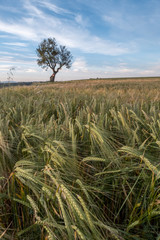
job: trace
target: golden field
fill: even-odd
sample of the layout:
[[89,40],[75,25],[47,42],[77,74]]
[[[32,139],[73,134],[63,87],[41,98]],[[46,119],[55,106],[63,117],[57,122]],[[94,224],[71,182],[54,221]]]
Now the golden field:
[[160,78],[154,78],[97,79],[81,80],[77,81],[48,83],[35,83],[31,86],[0,88],[0,95],[0,209],[0,239],[39,240],[63,239],[68,240],[102,240],[156,240],[160,239],[160,128]]

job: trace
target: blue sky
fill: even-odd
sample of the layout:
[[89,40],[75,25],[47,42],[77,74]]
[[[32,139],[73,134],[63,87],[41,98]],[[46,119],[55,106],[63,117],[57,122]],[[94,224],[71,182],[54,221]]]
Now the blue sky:
[[56,80],[58,81],[99,77],[99,78],[106,77],[151,76],[160,76],[160,0],[63,0],[0,0],[0,81],[6,81],[10,67],[15,67],[13,81],[44,81],[48,80],[52,70],[45,71],[37,65],[36,49],[39,43],[45,38],[54,37],[60,45],[65,45],[70,50],[73,56],[73,63],[71,69],[63,69],[57,75]]

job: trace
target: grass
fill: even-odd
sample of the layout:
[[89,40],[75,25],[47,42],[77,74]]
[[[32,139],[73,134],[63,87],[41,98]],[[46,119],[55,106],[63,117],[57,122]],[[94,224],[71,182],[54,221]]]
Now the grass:
[[90,240],[108,239],[131,240],[149,240],[160,239],[160,134],[160,81],[157,77],[153,79],[138,79],[92,80],[64,83],[46,84],[23,87],[4,88],[0,90],[0,107],[1,111],[0,118],[0,239],[35,240],[47,240],[52,239],[77,240],[81,239]]

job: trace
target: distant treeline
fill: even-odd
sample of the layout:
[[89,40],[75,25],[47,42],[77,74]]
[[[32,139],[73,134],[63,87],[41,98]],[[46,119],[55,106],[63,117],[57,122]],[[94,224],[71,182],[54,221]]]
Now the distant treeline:
[[0,83],[0,88],[6,87],[17,86],[26,86],[24,85],[28,86],[34,84],[33,82],[14,82],[10,83]]
[[0,88],[14,86],[18,86],[31,85],[34,83],[32,82],[16,82],[12,83],[0,83]]

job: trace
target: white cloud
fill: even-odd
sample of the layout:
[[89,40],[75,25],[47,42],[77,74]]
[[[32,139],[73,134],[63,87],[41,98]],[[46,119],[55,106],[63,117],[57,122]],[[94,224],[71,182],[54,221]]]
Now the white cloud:
[[30,25],[34,24],[34,18],[32,17],[25,17],[23,18],[24,24]]
[[84,28],[89,27],[87,26],[91,26],[90,25],[88,18],[85,17],[80,14],[75,14],[75,20],[77,24]]
[[7,11],[7,12],[20,13],[20,12],[16,7],[12,7],[8,5],[9,6],[3,6],[1,3],[0,8],[0,10]]
[[7,63],[5,62],[9,63],[12,63],[14,61],[12,56],[1,56],[0,59],[0,63]]
[[31,26],[26,26],[22,23],[17,23],[17,20],[14,24],[13,21],[9,22],[4,22],[0,20],[0,31],[12,34],[18,36],[16,37],[21,37],[21,39],[25,39],[32,40],[37,38],[37,34],[33,31],[35,30],[30,27]]
[[78,14],[79,15],[76,15],[75,19],[78,24],[83,24],[83,20],[82,15]]
[[9,52],[4,51],[0,51],[0,54],[3,55],[11,55],[11,53]]
[[79,72],[79,71],[83,72],[87,72],[88,70],[88,68],[86,62],[83,58],[78,58],[73,62],[72,67],[73,71],[75,72]]
[[[64,13],[64,18],[59,18],[55,16],[48,15],[41,10],[36,6],[32,4],[29,0],[24,3],[24,7],[27,11],[28,17],[24,16],[19,22],[15,21],[5,22],[1,20],[0,23],[0,31],[12,34],[18,37],[23,40],[33,40],[38,42],[44,38],[55,37],[60,44],[66,45],[70,48],[75,48],[87,53],[95,53],[114,56],[124,54],[132,51],[133,46],[131,44],[127,46],[121,43],[114,42],[103,39],[99,37],[95,34],[91,34],[85,25],[82,16],[80,15],[75,16],[75,13],[70,13],[71,15],[69,19],[66,18]],[[65,10],[54,5],[47,1],[35,1],[40,3],[40,4],[49,8],[53,8],[53,10],[63,14]]]
[[33,73],[37,72],[37,70],[32,68],[30,68],[25,71],[25,72],[29,73]]
[[134,73],[138,70],[137,69],[131,68],[121,68],[116,70],[120,73],[125,73],[123,74],[128,73]]
[[35,17],[40,16],[42,17],[43,15],[42,11],[40,10],[29,1],[31,0],[25,0],[24,3],[24,8],[28,11],[29,15],[34,17],[35,15]]
[[36,64],[36,61],[27,59],[24,60],[20,59],[22,60],[18,59],[13,58],[15,57],[11,57],[3,56],[5,57],[0,57],[0,64],[2,63],[13,64],[11,65],[21,66],[28,65],[32,66]]
[[38,5],[45,7],[50,10],[58,14],[62,14],[66,13],[71,14],[71,12],[63,8],[61,8],[57,6],[56,5],[46,1],[42,1],[38,0],[36,1],[40,4]]
[[17,46],[22,47],[26,47],[28,45],[26,43],[18,42],[6,42],[1,44],[6,45]]
[[[144,70],[139,72],[140,75],[144,75],[147,76],[156,74],[155,70],[151,69],[149,70]],[[160,74],[160,70],[159,68],[159,72]],[[159,74],[158,73],[158,75],[159,75]]]
[[6,65],[2,64],[1,66],[0,64],[0,71],[5,71],[10,69],[8,68],[12,67],[10,65]]
[[149,66],[145,69],[139,71],[139,74],[143,76],[159,76],[160,74],[160,62],[155,62],[157,63],[153,63],[153,64]]
[[37,59],[37,56],[36,55],[27,53],[27,54],[20,53],[14,52],[10,53],[12,52],[0,51],[0,56],[1,54],[0,61],[13,59],[15,56],[15,58],[20,57],[26,59]]
[[104,17],[103,15],[103,19],[107,22],[113,24],[115,24],[116,20],[115,22],[116,19],[112,16],[105,15]]
[[127,64],[123,63],[120,63],[120,64],[113,66],[106,66],[104,69],[104,70],[106,74],[110,74],[115,75],[113,74],[117,75],[118,74],[122,76],[122,74],[125,76],[127,74],[133,75],[138,73],[136,72],[139,72],[139,69],[135,68],[127,67]]
[[11,37],[9,35],[5,34],[2,35],[1,33],[0,38],[6,38]]
[[103,16],[103,20],[108,23],[112,25],[114,25],[114,27],[119,28],[126,31],[130,31],[136,28],[135,23],[136,19],[132,16],[133,17],[129,17],[122,13],[118,12],[112,12],[108,13],[109,14]]
[[112,77],[133,77],[144,76],[142,77],[151,76],[159,76],[160,74],[160,65],[158,63],[154,63],[143,68],[143,71],[141,66],[137,67],[136,68],[127,66],[127,63],[122,63],[112,66],[107,66],[103,67],[102,71],[107,75],[105,76]]

